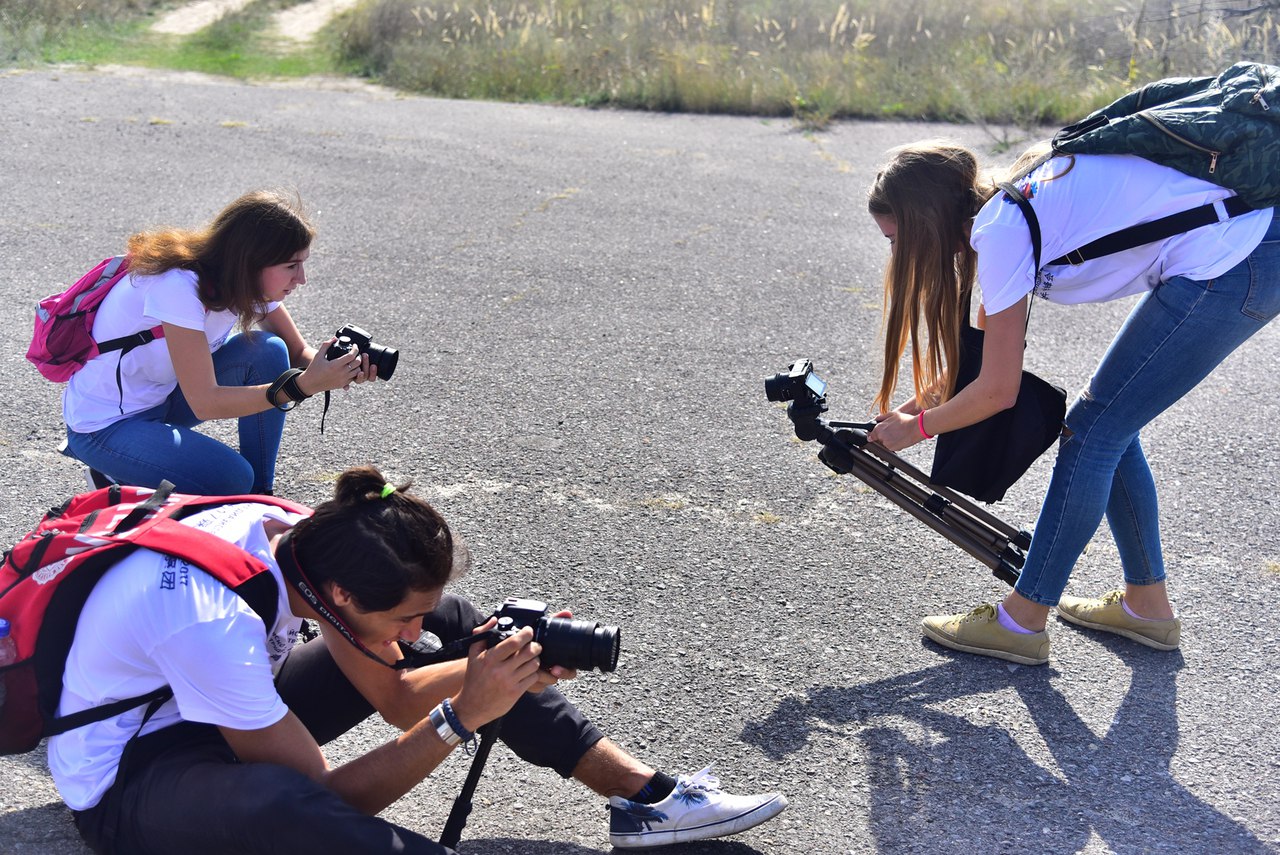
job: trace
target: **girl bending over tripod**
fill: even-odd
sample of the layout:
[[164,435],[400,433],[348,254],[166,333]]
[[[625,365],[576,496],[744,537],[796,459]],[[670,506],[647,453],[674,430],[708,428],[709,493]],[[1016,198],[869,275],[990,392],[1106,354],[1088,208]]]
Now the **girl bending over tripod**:
[[[1048,662],[1046,619],[1052,606],[1069,622],[1127,637],[1158,650],[1173,650],[1179,645],[1180,623],[1168,599],[1155,485],[1138,436],[1145,425],[1188,393],[1234,350],[1280,312],[1280,229],[1270,209],[1258,210],[1076,265],[1047,263],[1037,272],[1027,220],[1017,205],[981,174],[973,152],[942,140],[895,148],[870,189],[867,208],[892,248],[886,275],[885,369],[876,402],[881,412],[870,438],[895,452],[945,432],[967,427],[1013,405],[1019,389],[1029,303],[1033,296],[1064,304],[1096,302],[1143,294],[1068,414],[1053,473],[1016,588],[998,605],[985,604],[964,614],[925,617],[923,633],[946,647],[1027,664]],[[1010,175],[1041,163],[1015,182],[1036,213],[1043,237],[1042,258],[1052,259],[1125,227],[1228,198],[1232,191],[1132,155],[1048,156],[1048,147],[1025,154]],[[1091,599],[1063,595],[1069,574],[1105,515],[1120,553],[1124,588]],[[960,334],[975,283],[980,291],[979,325],[986,327],[981,371],[974,383],[954,389]],[[904,404],[890,410],[900,357],[910,342],[915,392]]]

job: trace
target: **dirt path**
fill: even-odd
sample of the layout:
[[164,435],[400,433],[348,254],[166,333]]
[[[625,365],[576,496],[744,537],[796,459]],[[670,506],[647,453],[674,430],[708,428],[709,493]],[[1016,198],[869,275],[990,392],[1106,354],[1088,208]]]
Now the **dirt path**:
[[274,17],[274,26],[282,37],[299,42],[307,42],[334,16],[354,6],[358,0],[310,0],[310,1],[278,12]]
[[[276,13],[273,18],[273,26],[280,36],[290,41],[301,43],[309,41],[331,17],[355,5],[358,0],[311,0]],[[151,28],[153,32],[180,36],[190,35],[210,25],[224,15],[239,10],[252,0],[198,0],[168,12]]]

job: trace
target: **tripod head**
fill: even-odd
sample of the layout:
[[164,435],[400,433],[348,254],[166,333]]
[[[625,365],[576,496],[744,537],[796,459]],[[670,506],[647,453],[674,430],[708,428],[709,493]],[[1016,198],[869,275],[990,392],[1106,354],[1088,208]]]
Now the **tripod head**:
[[929,477],[892,452],[867,439],[876,422],[854,423],[828,420],[827,382],[814,372],[811,359],[794,360],[786,371],[764,379],[767,400],[775,402],[789,401],[787,413],[798,439],[820,443],[819,460],[838,474],[852,474],[987,565],[995,576],[1011,585],[1015,584],[1032,537],[1026,530],[1016,530],[965,497],[945,487],[931,483]]

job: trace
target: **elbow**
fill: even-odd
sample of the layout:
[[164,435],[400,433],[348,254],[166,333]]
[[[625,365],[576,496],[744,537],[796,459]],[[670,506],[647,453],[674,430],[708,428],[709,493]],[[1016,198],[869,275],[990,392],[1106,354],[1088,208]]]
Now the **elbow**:
[[380,715],[384,722],[402,732],[407,732],[419,723],[420,719],[415,718],[398,714],[385,713]]
[[1012,408],[1016,403],[1020,390],[1020,375],[1017,383],[1002,383],[993,384],[989,388],[986,398],[992,415]]
[[201,422],[214,420],[220,418],[209,401],[193,401],[189,400],[188,404],[194,416]]
[[995,398],[994,402],[995,412],[1002,412],[1014,407],[1017,400],[1019,390],[1016,388],[1009,391],[1004,391]]
[[408,704],[397,704],[397,705],[385,708],[379,708],[378,713],[384,722],[402,732],[407,732],[419,723],[424,716],[419,710]]

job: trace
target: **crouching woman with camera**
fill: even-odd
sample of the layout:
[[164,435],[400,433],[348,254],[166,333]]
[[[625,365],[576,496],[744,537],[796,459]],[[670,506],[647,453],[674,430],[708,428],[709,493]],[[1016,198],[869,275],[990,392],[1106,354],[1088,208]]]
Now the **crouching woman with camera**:
[[[552,686],[575,672],[540,665],[541,648],[528,625],[506,633],[494,645],[471,644],[467,658],[403,670],[392,667],[424,629],[449,642],[493,626],[472,604],[444,592],[462,550],[434,507],[386,481],[374,467],[358,467],[341,474],[333,497],[308,516],[257,503],[224,504],[183,520],[239,546],[265,563],[280,589],[280,612],[270,627],[234,593],[205,573],[143,549],[109,568],[84,605],[67,661],[60,716],[170,685],[174,696],[149,713],[139,708],[49,739],[49,766],[85,840],[98,852],[161,853],[277,853],[282,851],[448,853],[441,845],[375,815],[405,794],[483,725],[503,716],[502,739],[520,758],[578,779],[611,801],[611,842],[616,846],[652,846],[735,833],[767,820],[786,806],[782,795],[731,796],[707,771],[671,779],[630,756],[609,740]],[[328,763],[320,747],[376,712],[404,734],[336,768]],[[297,645],[303,619],[317,619],[323,635]]]
[[[306,281],[304,269],[314,234],[297,200],[275,192],[255,191],[236,199],[201,230],[164,229],[138,233],[128,239],[128,275],[106,295],[93,322],[93,338],[100,343],[139,335],[147,343],[97,354],[70,378],[62,403],[67,432],[66,453],[88,465],[93,486],[105,486],[106,481],[153,487],[168,479],[181,492],[203,495],[271,493],[286,411],[306,397],[376,376],[362,352],[352,349],[334,359],[315,359],[317,350],[305,343],[282,302]],[[237,418],[239,452],[191,428],[203,421]]]

